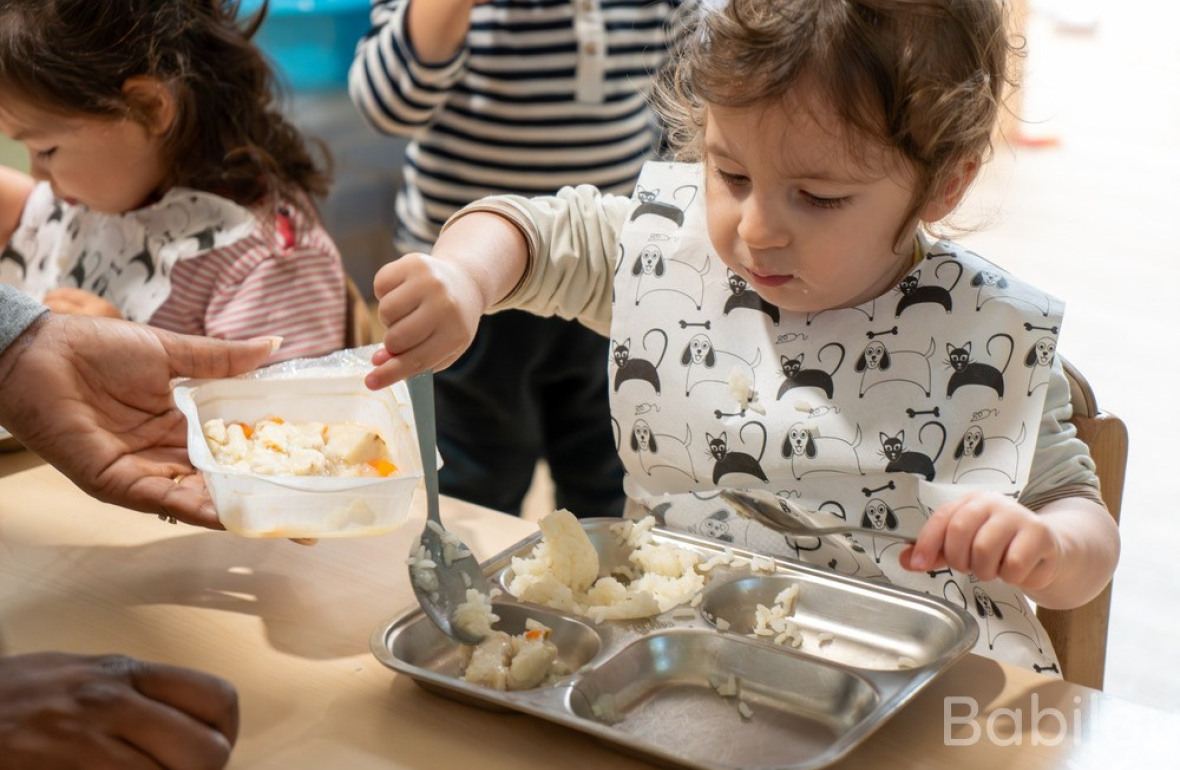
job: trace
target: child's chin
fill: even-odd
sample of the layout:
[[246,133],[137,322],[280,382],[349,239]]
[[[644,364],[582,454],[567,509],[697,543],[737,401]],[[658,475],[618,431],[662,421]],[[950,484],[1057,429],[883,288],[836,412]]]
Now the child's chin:
[[774,288],[760,287],[755,290],[764,300],[786,312],[799,313],[810,313],[825,309],[817,305],[808,295],[805,288],[799,287],[793,282],[787,286]]

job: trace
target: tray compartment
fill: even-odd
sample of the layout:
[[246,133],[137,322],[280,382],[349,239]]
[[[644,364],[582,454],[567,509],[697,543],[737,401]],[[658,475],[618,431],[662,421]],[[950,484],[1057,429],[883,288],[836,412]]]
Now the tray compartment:
[[[706,631],[674,630],[648,635],[601,662],[574,681],[566,705],[579,717],[602,722],[594,708],[612,700],[617,719],[611,728],[696,766],[758,768],[805,767],[832,760],[840,752],[843,739],[868,721],[881,700],[871,683],[846,669],[732,636]],[[740,695],[723,698],[713,686],[732,675],[740,681]],[[738,710],[738,699],[749,707],[752,715],[747,719]]]
[[[537,606],[498,601],[493,603],[493,611],[501,618],[494,627],[513,635],[525,632],[525,620],[531,617],[552,629],[550,640],[559,648],[558,658],[571,672],[575,672],[596,656],[602,647],[602,637],[590,624]],[[412,666],[461,681],[462,647],[442,634],[428,618],[419,612],[389,640],[388,650],[394,658]]]
[[[801,629],[804,640],[801,651],[859,668],[877,670],[894,670],[905,667],[921,667],[959,652],[964,632],[961,619],[932,604],[913,601],[896,594],[874,591],[863,586],[821,580],[807,574],[793,574],[789,572],[772,575],[749,575],[713,582],[706,586],[701,608],[706,621],[714,623],[717,617],[729,622],[728,633],[746,635],[754,631],[756,604],[772,606],[778,594],[792,584],[800,585],[800,594],[794,613],[789,619]],[[821,645],[817,636],[822,632],[832,633],[833,640]],[[761,637],[767,643],[772,643],[772,637]]]

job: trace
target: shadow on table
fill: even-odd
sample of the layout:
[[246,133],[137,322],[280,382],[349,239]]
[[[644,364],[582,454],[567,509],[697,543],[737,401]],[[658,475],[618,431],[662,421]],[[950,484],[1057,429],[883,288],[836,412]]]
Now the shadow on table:
[[[2,624],[46,640],[65,639],[77,646],[78,629],[109,627],[111,597],[120,606],[182,605],[252,615],[262,620],[268,642],[278,651],[316,661],[367,654],[369,634],[401,607],[391,605],[392,587],[404,574],[400,558],[372,564],[374,570],[388,572],[388,580],[360,585],[351,578],[358,564],[369,560],[350,550],[346,541],[322,542],[310,550],[285,540],[251,540],[213,532],[176,537],[135,546],[54,546],[51,550],[28,546],[9,556],[21,562],[12,574],[37,577],[38,584],[55,581],[55,575],[93,575],[96,583],[102,581],[101,595],[88,602],[85,593],[46,599],[43,587],[36,603],[21,604],[19,584],[6,587],[16,597]],[[374,554],[380,550],[369,543],[359,553]],[[136,632],[151,633],[149,624]]]

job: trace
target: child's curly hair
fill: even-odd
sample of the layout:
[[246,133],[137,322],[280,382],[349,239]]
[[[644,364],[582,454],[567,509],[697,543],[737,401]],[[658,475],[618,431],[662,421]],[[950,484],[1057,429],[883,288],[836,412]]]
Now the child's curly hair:
[[700,160],[705,106],[748,107],[782,100],[804,77],[819,90],[818,97],[830,105],[849,130],[849,137],[867,138],[897,151],[916,171],[915,197],[905,220],[911,223],[963,162],[987,159],[1008,76],[1010,52],[1003,1],[993,0],[729,0],[724,8],[706,13],[695,32],[687,36],[657,95],[657,104],[666,121],[668,147],[678,160]]
[[243,205],[252,205],[269,195],[288,192],[297,203],[307,194],[320,197],[328,192],[328,174],[312,157],[298,131],[284,118],[276,104],[272,69],[250,40],[264,17],[267,4],[244,29],[237,25],[238,0],[0,0],[0,87],[50,112],[146,120],[140,105],[129,103],[122,91],[125,81],[136,76],[152,76],[167,84],[175,98],[177,113],[164,147],[169,175],[161,189],[184,186],[219,194]]

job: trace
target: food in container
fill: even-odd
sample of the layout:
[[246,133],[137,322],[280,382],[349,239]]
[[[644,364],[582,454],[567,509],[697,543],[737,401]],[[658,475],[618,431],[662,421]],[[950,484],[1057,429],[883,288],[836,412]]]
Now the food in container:
[[[392,531],[407,518],[414,491],[422,476],[408,393],[403,383],[375,392],[364,387],[363,373],[351,365],[289,372],[283,376],[181,381],[173,389],[174,402],[187,419],[190,462],[203,474],[221,523],[231,532],[250,537],[326,538],[376,535]],[[249,437],[275,438],[274,447],[250,450]],[[225,426],[224,442],[208,439],[222,439],[219,426]],[[316,424],[326,429],[316,433]]]
[[238,421],[228,422],[220,418],[209,419],[203,426],[203,432],[215,460],[224,467],[266,475],[361,477],[388,477],[398,470],[390,455],[388,444],[376,429],[355,423],[290,422],[279,416],[269,416],[252,424]]

